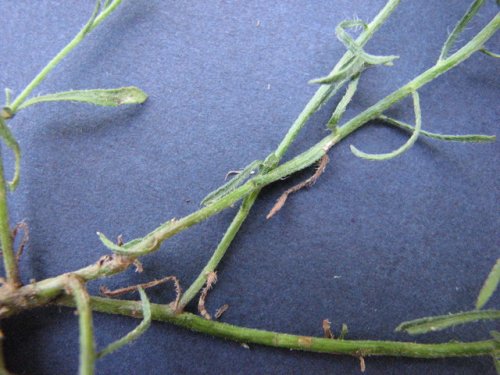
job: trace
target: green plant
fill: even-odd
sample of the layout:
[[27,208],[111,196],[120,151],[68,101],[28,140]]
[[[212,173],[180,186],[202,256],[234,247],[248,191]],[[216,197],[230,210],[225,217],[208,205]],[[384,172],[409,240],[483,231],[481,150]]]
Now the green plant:
[[[369,66],[390,64],[397,56],[374,56],[362,50],[364,45],[398,5],[398,1],[390,1],[369,25],[359,21],[346,21],[337,26],[337,35],[348,51],[328,76],[312,81],[322,85],[274,152],[262,161],[253,162],[227,184],[207,196],[203,208],[183,218],[169,221],[143,237],[121,244],[116,244],[100,233],[103,244],[114,254],[102,258],[95,264],[73,272],[25,286],[20,286],[6,203],[6,185],[15,188],[19,177],[18,166],[12,184],[0,180],[0,231],[7,280],[0,293],[2,307],[1,316],[6,317],[19,311],[49,303],[76,305],[80,315],[81,337],[81,373],[92,373],[94,360],[97,356],[93,343],[90,307],[97,311],[130,315],[143,310],[144,320],[139,329],[120,343],[132,339],[147,327],[151,319],[165,320],[193,329],[236,340],[289,348],[354,355],[361,358],[373,355],[398,355],[427,358],[450,356],[495,355],[498,345],[495,339],[472,343],[418,344],[398,342],[341,340],[295,336],[242,328],[214,322],[204,314],[204,319],[183,311],[184,307],[207,285],[202,293],[204,297],[214,281],[214,271],[248,214],[262,187],[321,161],[318,173],[306,181],[306,185],[314,183],[326,166],[328,150],[360,127],[375,118],[413,133],[406,144],[390,153],[375,155],[364,153],[352,146],[352,151],[357,156],[374,160],[382,160],[398,156],[409,149],[420,135],[451,141],[467,141],[480,142],[491,141],[495,137],[479,135],[454,136],[428,133],[422,130],[418,89],[478,51],[484,51],[484,44],[497,30],[500,24],[498,15],[473,38],[455,53],[449,54],[454,41],[485,1],[476,1],[448,38],[437,63],[432,67],[376,104],[341,126],[339,122],[356,89],[360,75]],[[182,294],[178,294],[179,300],[168,306],[151,305],[141,291],[142,303],[87,296],[85,282],[123,271],[143,256],[158,250],[163,241],[241,200],[241,207],[214,254],[195,282]],[[118,6],[121,1],[106,1],[101,8],[99,2],[89,22],[68,46],[52,60],[15,100],[11,101],[8,93],[2,121],[2,135],[6,143],[20,159],[20,149],[5,123],[26,106],[46,101],[61,100],[81,101],[100,105],[117,105],[145,101],[145,95],[137,89],[75,91],[28,99],[31,92],[56,65],[68,53]],[[332,133],[311,148],[288,162],[279,163],[308,118],[345,85],[349,86],[327,124]],[[410,94],[413,98],[415,111],[415,127],[382,114],[389,108]],[[479,319],[498,319],[498,311],[480,311],[451,317],[424,320],[434,328]],[[423,332],[422,322],[412,322],[399,327],[410,332]],[[498,266],[486,284],[485,291],[494,291],[498,278]],[[355,41],[346,29],[358,26],[364,30]],[[272,214],[276,213],[292,191],[288,191],[277,203]],[[479,309],[492,293],[483,292]],[[200,298],[200,311],[203,312],[204,298]]]

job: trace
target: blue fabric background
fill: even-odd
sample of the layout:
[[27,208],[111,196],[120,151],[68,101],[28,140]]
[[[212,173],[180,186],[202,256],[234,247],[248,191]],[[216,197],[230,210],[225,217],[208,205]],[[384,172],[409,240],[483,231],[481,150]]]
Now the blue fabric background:
[[[202,197],[222,183],[225,173],[266,155],[274,149],[316,88],[306,82],[328,72],[345,50],[334,37],[334,27],[345,18],[371,19],[384,4],[382,0],[268,2],[124,0],[124,4],[48,77],[35,94],[75,89],[139,86],[151,96],[145,105],[111,109],[72,104],[45,104],[21,112],[10,124],[23,149],[21,186],[9,199],[13,221],[28,220],[32,240],[22,260],[23,281],[38,280],[90,264],[107,252],[94,234],[98,229],[111,237],[122,233],[127,240],[140,236],[170,218],[183,216],[196,210]],[[393,330],[403,320],[471,309],[485,277],[499,255],[499,144],[449,144],[421,138],[407,154],[391,161],[375,163],[355,158],[348,149],[350,143],[367,152],[387,152],[403,144],[408,135],[375,124],[364,128],[330,151],[331,162],[322,178],[312,189],[294,194],[276,217],[268,221],[264,217],[282,191],[311,174],[311,169],[265,189],[219,269],[219,281],[206,302],[212,312],[224,302],[231,306],[221,320],[244,326],[309,335],[322,335],[321,321],[328,317],[337,333],[343,321],[349,325],[349,338],[402,340],[428,342],[484,339],[495,325],[483,323],[414,338]],[[137,342],[97,363],[98,374],[136,373],[149,374],[359,374],[357,359],[274,349],[250,345],[251,349],[157,322]],[[471,1],[405,1],[365,48],[373,54],[400,54],[394,66],[372,69],[363,74],[358,92],[345,116],[351,117],[433,65],[448,33]],[[1,0],[0,85],[18,93],[85,23],[94,1]],[[424,129],[446,133],[497,133],[499,69],[496,61],[478,53],[468,61],[420,90]],[[31,311],[3,322],[8,368],[19,374],[70,374],[78,372],[78,324],[71,309],[48,308]],[[186,288],[205,264],[237,208],[233,208],[167,241],[158,252],[143,259],[144,274],[130,272],[90,284],[93,294],[104,282],[110,289],[175,274]],[[392,358],[367,358],[367,374],[494,374],[490,358],[423,361]],[[95,314],[97,345],[102,348],[138,324],[133,319]],[[338,97],[316,114],[286,156],[298,154],[327,134],[324,126]],[[492,0],[460,40],[465,41],[497,12]],[[413,122],[412,100],[404,100],[389,111],[398,118]],[[148,290],[151,301],[166,303],[174,297],[171,285]],[[496,35],[487,46],[498,53],[500,41]],[[498,296],[488,306],[499,306]]]

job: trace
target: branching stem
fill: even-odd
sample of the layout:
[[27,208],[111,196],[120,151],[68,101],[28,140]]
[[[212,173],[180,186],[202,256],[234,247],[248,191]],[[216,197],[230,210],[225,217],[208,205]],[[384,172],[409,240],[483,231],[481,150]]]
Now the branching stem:
[[[215,270],[222,259],[226,252],[249,213],[259,194],[261,189],[257,189],[244,198],[240,208],[225,233],[207,264],[184,294],[181,300],[180,307],[182,309],[192,300],[201,289],[206,281],[206,275]],[[267,158],[273,162],[266,166],[269,170],[276,167],[309,119],[329,98],[333,93],[333,91],[338,90],[345,82],[335,86],[321,85],[294,122],[274,152]],[[393,12],[399,4],[400,0],[389,0],[385,6],[365,29],[355,42],[362,47],[365,45]],[[335,66],[330,74],[338,72],[342,67],[353,55],[348,50]]]
[[9,107],[12,115],[16,113],[19,108],[31,93],[62,60],[76,47],[84,40],[85,36],[93,30],[109,16],[120,4],[122,0],[114,0],[105,7],[102,11],[92,22],[87,29],[85,26],[36,76],[16,98]]

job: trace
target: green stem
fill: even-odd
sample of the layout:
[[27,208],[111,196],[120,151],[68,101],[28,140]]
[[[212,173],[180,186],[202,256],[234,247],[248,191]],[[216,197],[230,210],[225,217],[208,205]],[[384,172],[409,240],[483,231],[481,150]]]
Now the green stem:
[[373,119],[380,115],[394,104],[418,89],[459,64],[468,58],[475,52],[479,50],[482,46],[497,30],[500,26],[500,14],[497,14],[475,37],[459,50],[446,59],[441,61],[403,86],[350,120],[344,125],[338,128],[336,133],[328,135],[308,150],[265,174],[256,176],[240,187],[214,203],[195,212],[179,220],[167,222],[154,231],[153,237],[147,237],[130,248],[125,252],[133,256],[145,255],[158,249],[160,243],[178,233],[223,210],[251,192],[256,190],[305,168],[316,162],[334,145]]
[[[302,111],[297,118],[279,145],[274,153],[275,159],[279,162],[295,139],[312,114],[316,112],[321,106],[330,97],[332,85],[321,85]],[[356,43],[361,47],[365,45],[393,12],[399,4],[401,0],[389,0],[386,4],[358,38],[356,39]],[[329,75],[338,72],[341,68],[354,55],[348,50],[333,69]]]
[[[151,304],[152,320],[165,321],[198,332],[239,342],[256,344],[280,348],[325,353],[367,357],[368,356],[384,356],[426,358],[463,357],[491,355],[496,347],[495,341],[491,340],[472,342],[454,342],[435,344],[421,344],[409,342],[362,340],[339,340],[315,337],[294,335],[237,326],[205,319],[190,313],[183,313],[176,315],[171,308],[165,305]],[[93,310],[105,313],[123,315],[133,317],[139,317],[141,309],[141,303],[137,301],[114,300],[100,297],[91,297],[91,306]],[[65,297],[58,302],[63,305],[72,306],[73,302]]]
[[[206,281],[207,274],[215,270],[226,252],[249,213],[261,190],[257,189],[249,195],[245,197],[241,206],[207,264],[195,280],[182,296],[180,303],[180,308],[183,309],[196,295],[201,289]],[[310,117],[325,103],[332,94],[334,90],[338,90],[345,82],[340,84],[329,86],[325,85],[321,85],[294,122],[275,151],[271,156],[273,157],[271,165],[268,165],[265,172],[277,166],[284,155]],[[390,0],[367,27],[356,41],[360,46],[364,46],[374,34],[392,13],[401,0]],[[348,50],[335,66],[330,74],[338,72],[341,68],[353,55]]]
[[7,282],[11,285],[15,287],[20,285],[19,271],[17,261],[13,249],[12,237],[10,228],[9,219],[7,200],[6,182],[4,177],[3,160],[0,153],[0,242],[2,250],[2,254]]
[[252,207],[260,192],[260,189],[251,193],[246,197],[244,199],[239,209],[218,245],[209,261],[195,280],[183,294],[179,304],[179,309],[183,310],[186,306],[197,294],[201,289],[205,283],[209,273],[215,271],[218,265],[235,237],[241,226],[247,217]]
[[[156,250],[161,242],[223,210],[245,196],[273,182],[311,165],[318,160],[335,144],[372,119],[375,118],[399,100],[465,60],[482,46],[496,31],[500,25],[500,15],[497,14],[474,38],[463,47],[448,58],[440,62],[405,85],[349,121],[343,126],[337,129],[336,135],[330,134],[308,150],[264,175],[257,176],[211,205],[203,208],[179,220],[167,222],[153,232],[154,238],[149,237],[130,248],[129,257],[117,257],[128,261],[120,265],[113,262],[106,263],[105,267],[93,265],[77,271],[79,275],[84,274],[87,281],[122,271],[130,265],[130,260],[138,256],[147,254]],[[1,307],[9,307],[0,313],[0,317],[4,317],[23,309],[46,303],[52,298],[56,297],[64,287],[60,278],[56,277],[33,284],[22,288],[22,296],[28,300],[24,305],[19,303],[17,308],[13,308],[13,302],[19,294],[5,295],[6,291],[0,292]]]
[[[349,121],[338,130],[342,138],[356,130],[360,127],[376,117],[389,108],[395,103],[401,100],[411,93],[418,90],[418,89],[467,59],[474,53],[481,49],[484,43],[493,36],[500,26],[500,14],[498,14],[473,38],[464,46],[452,55],[445,59],[440,61],[435,65],[408,83],[397,90]],[[328,143],[328,139],[333,136],[328,136],[318,144]]]
[[92,314],[92,310],[90,304],[90,298],[83,282],[83,281],[74,275],[67,277],[67,286],[70,291],[79,315],[80,339],[80,360],[79,375],[90,375],[94,374],[96,356],[93,331]]
[[[435,139],[444,141],[459,142],[493,142],[496,140],[496,136],[492,136],[476,134],[471,134],[457,135],[434,133],[425,130],[421,130],[420,135]],[[415,129],[412,125],[406,123],[384,115],[380,115],[376,119],[393,126],[408,132],[413,133]]]
[[84,28],[49,62],[14,100],[10,106],[11,115],[14,115],[17,111],[19,107],[31,93],[62,60],[65,57],[77,46],[82,42],[87,34],[93,30],[109,16],[120,4],[122,0],[115,0],[104,9],[95,19],[92,24],[88,29]]

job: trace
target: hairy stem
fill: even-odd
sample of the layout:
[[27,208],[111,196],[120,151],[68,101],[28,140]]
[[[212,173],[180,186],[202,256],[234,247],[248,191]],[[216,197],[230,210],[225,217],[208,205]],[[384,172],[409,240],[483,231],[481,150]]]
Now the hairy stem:
[[[212,272],[216,269],[246,218],[260,193],[259,188],[244,198],[239,210],[232,221],[207,264],[195,280],[182,296],[180,307],[182,309],[192,300],[205,284],[208,273]],[[294,122],[272,155],[273,159],[271,165],[267,165],[268,170],[264,171],[264,173],[276,167],[301,130],[305,125],[309,119],[328,99],[334,90],[338,90],[343,84],[335,86],[321,85]],[[358,38],[356,41],[360,46],[364,46],[392,13],[401,0],[389,0],[385,6],[372,21]],[[341,68],[353,55],[348,50],[335,66],[330,74],[338,72]]]
[[[172,309],[165,305],[151,304],[152,320],[165,321],[195,331],[244,343],[250,343],[281,348],[333,354],[351,355],[356,357],[385,356],[424,358],[464,357],[491,355],[497,346],[493,340],[489,340],[473,342],[453,342],[437,344],[422,344],[407,342],[363,340],[338,340],[316,337],[294,335],[237,326],[205,319],[190,313],[183,313],[176,315]],[[91,297],[91,306],[93,310],[110,314],[116,314],[134,317],[140,317],[141,303],[136,301],[115,300],[98,297]],[[70,298],[62,298],[58,303],[68,306],[74,305]]]
[[[278,161],[282,158],[307,121],[313,113],[317,111],[320,107],[330,95],[331,85],[322,85],[317,91],[305,107],[281,142],[274,153],[274,155]],[[355,42],[361,47],[365,45],[393,12],[399,4],[400,0],[390,0],[386,4],[358,38]],[[347,51],[343,57],[338,62],[330,74],[332,74],[340,70],[341,68],[353,55],[350,51]]]
[[7,196],[6,183],[4,175],[3,160],[0,153],[0,244],[1,244],[3,260],[7,281],[11,286],[16,287],[20,286],[20,282],[18,266],[16,257],[14,253],[9,218],[7,200]]
[[244,199],[239,209],[218,245],[209,261],[195,280],[183,294],[179,304],[179,309],[183,310],[186,306],[197,294],[201,289],[207,280],[207,276],[210,272],[214,272],[238,232],[241,226],[247,217],[252,207],[260,192],[260,189],[251,193],[246,197]]
[[92,311],[90,304],[90,298],[86,289],[83,281],[74,275],[67,277],[67,286],[78,312],[79,317],[80,337],[80,362],[79,375],[93,375],[94,373],[96,356],[93,330]]
[[335,133],[327,136],[309,149],[287,162],[265,174],[256,176],[241,186],[212,204],[178,220],[166,222],[152,232],[152,236],[148,236],[123,252],[134,256],[141,256],[152,252],[158,249],[161,242],[223,210],[250,193],[307,167],[319,160],[331,147],[370,121],[376,118],[393,105],[418,89],[467,59],[475,52],[481,49],[483,44],[500,28],[500,14],[497,14],[474,38],[458,51],[446,59],[441,61],[403,86],[350,120],[345,124],[337,129]]
[[[147,237],[126,251],[130,256],[119,258],[120,262],[109,262],[102,268],[96,265],[90,266],[76,272],[88,281],[121,271],[129,266],[131,261],[136,257],[148,254],[158,249],[161,242],[221,211],[252,192],[311,165],[321,158],[335,144],[368,122],[381,114],[395,103],[432,80],[461,63],[481,48],[484,44],[497,30],[500,26],[500,17],[498,13],[475,37],[459,50],[446,59],[441,61],[402,87],[350,120],[344,125],[338,128],[336,134],[330,134],[308,150],[263,175],[258,175],[221,199],[181,219],[167,222],[155,230],[152,237]],[[49,302],[51,298],[56,297],[65,286],[57,276],[22,288],[25,299],[28,293],[31,302],[13,308],[12,304],[18,294],[2,295],[9,292],[4,290],[0,292],[1,307],[5,307],[6,311],[0,310],[0,317],[7,316],[20,310]]]

